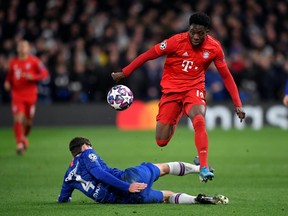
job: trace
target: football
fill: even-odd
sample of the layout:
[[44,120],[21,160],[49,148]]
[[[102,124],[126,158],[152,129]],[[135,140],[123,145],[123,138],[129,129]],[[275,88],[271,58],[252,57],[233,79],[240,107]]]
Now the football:
[[115,85],[117,86],[113,86],[109,91],[107,95],[107,101],[109,105],[113,108],[118,111],[122,111],[128,108],[132,104],[133,100],[133,94],[132,92],[127,86],[123,85]]
[[222,195],[218,195],[218,196],[220,199],[222,204],[228,204],[229,202],[229,201],[228,197]]

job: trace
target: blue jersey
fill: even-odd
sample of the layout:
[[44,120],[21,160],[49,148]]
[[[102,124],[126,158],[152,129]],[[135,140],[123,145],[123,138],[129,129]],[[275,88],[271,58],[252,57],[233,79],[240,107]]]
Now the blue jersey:
[[285,87],[285,95],[288,95],[288,79],[287,79]]
[[[101,203],[153,203],[162,202],[163,198],[162,192],[151,189],[153,182],[159,178],[160,174],[159,168],[150,163],[144,163],[136,167],[129,168],[123,171],[116,168],[112,168],[107,165],[93,149],[87,149],[78,156],[74,157],[64,177],[61,193],[58,199],[58,202],[67,202],[70,198],[74,189],[80,190],[83,193],[95,201]],[[131,193],[128,191],[130,183],[135,182],[144,182],[148,184],[148,187],[140,193]]]

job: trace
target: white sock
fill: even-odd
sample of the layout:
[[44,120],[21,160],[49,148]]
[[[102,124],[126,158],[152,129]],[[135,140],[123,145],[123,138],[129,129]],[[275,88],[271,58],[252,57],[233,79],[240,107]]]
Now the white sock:
[[199,173],[199,167],[198,165],[194,165],[189,163],[181,162],[171,162],[167,163],[170,169],[169,174],[174,175],[182,176],[187,174],[194,173]]
[[198,203],[195,200],[196,196],[192,196],[184,193],[177,193],[173,194],[170,198],[169,196],[169,203],[178,204],[193,204]]

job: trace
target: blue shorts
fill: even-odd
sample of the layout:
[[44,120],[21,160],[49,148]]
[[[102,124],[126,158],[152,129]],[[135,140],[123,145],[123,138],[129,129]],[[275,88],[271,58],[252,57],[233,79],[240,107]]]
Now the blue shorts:
[[163,201],[163,193],[160,191],[152,189],[152,186],[155,181],[160,177],[160,172],[159,168],[151,163],[142,163],[141,165],[134,167],[129,168],[125,170],[122,176],[122,180],[123,180],[130,183],[134,182],[145,183],[147,184],[147,188],[143,191],[139,193],[135,193],[134,195],[138,194],[139,196],[140,194],[141,199],[139,199],[139,203],[162,203]]

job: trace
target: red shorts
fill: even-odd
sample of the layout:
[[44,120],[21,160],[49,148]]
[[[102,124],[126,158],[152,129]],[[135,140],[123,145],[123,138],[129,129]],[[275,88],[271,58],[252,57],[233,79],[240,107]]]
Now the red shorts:
[[22,101],[16,100],[18,101],[14,100],[12,102],[12,111],[13,115],[15,115],[19,113],[25,113],[23,114],[27,117],[25,118],[32,119],[34,117],[36,108],[36,103],[34,102]]
[[205,98],[206,92],[207,91],[203,90],[192,89],[192,90],[185,92],[177,93],[173,93],[163,94],[160,100],[159,105],[159,109],[158,114],[156,118],[156,120],[164,124],[169,124],[176,125],[184,113],[187,117],[192,106],[199,104],[203,104],[206,108],[206,102]]

